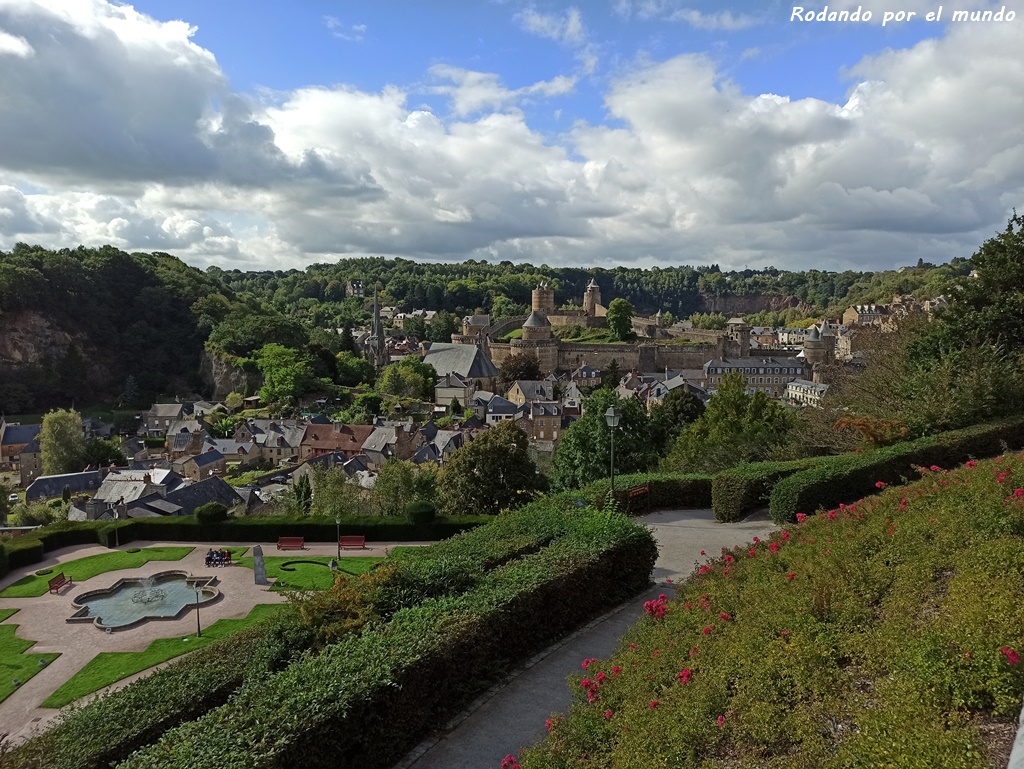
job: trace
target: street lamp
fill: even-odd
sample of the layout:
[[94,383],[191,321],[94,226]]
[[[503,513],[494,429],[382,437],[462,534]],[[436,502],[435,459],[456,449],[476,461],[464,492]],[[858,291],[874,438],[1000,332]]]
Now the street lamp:
[[117,525],[118,517],[118,509],[115,507],[112,512],[113,512],[115,536],[115,548],[119,548],[119,534]]
[[335,519],[336,523],[336,530],[337,538],[336,536],[337,546],[337,557],[340,561],[341,556],[340,535],[340,525],[341,519],[340,515],[336,515]]
[[611,494],[614,499],[615,485],[614,439],[615,431],[619,424],[621,414],[618,409],[612,406],[605,413],[605,420],[610,429],[611,437],[611,453],[610,464]]
[[197,630],[197,638],[201,638],[200,612],[200,590],[197,583],[196,588],[196,608]]

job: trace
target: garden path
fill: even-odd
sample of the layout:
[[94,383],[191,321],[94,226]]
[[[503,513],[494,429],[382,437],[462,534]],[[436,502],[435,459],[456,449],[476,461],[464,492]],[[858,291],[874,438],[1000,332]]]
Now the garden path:
[[740,523],[726,524],[717,522],[710,510],[658,511],[638,519],[654,529],[660,552],[652,575],[656,585],[645,593],[620,606],[538,655],[500,684],[490,690],[450,723],[441,735],[425,740],[393,769],[497,769],[506,755],[513,754],[544,736],[546,719],[557,711],[564,711],[572,703],[566,677],[581,670],[582,661],[590,657],[605,658],[614,652],[623,633],[643,615],[643,603],[673,589],[675,584],[685,579],[694,571],[702,550],[711,555],[718,555],[722,549],[745,544],[755,536],[766,538],[776,528],[766,513],[756,513]]

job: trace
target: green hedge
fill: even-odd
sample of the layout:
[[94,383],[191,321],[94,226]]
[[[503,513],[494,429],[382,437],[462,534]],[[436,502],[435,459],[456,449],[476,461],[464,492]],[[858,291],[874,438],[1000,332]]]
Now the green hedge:
[[812,514],[821,509],[834,507],[841,503],[854,501],[876,490],[875,483],[899,484],[913,475],[913,466],[950,468],[972,458],[991,457],[1009,449],[1024,448],[1024,419],[1013,419],[994,424],[976,426],[894,445],[863,454],[851,454],[822,458],[815,467],[795,473],[777,483],[770,494],[770,514],[777,523],[793,521],[799,512]]
[[650,534],[621,515],[589,512],[579,514],[581,526],[542,551],[498,568],[473,590],[459,596],[428,601],[397,613],[390,622],[333,646],[320,656],[299,660],[279,674],[244,689],[228,703],[200,719],[168,732],[159,742],[127,759],[123,769],[255,767],[316,767],[373,769],[393,765],[428,729],[435,727],[505,671],[509,664],[536,651],[601,610],[645,588],[656,557],[656,546]]
[[735,522],[743,519],[751,512],[766,503],[773,485],[782,478],[815,465],[820,459],[812,458],[786,462],[763,462],[740,465],[723,471],[717,474],[712,481],[712,508],[717,520],[725,522]]
[[[712,506],[712,476],[700,474],[652,473],[640,473],[616,477],[616,499],[620,509],[629,514],[641,514],[652,510],[669,508],[690,509],[705,509]],[[601,507],[610,494],[610,479],[603,479],[588,485],[577,492],[567,492],[571,496],[584,499],[587,503]],[[627,489],[642,485],[649,485],[648,496],[634,499],[628,498]]]
[[[16,751],[14,767],[54,766],[58,769],[99,769],[127,757],[131,752],[155,740],[166,728],[190,720],[225,701],[232,690],[245,681],[257,680],[308,648],[313,636],[296,627],[286,631],[295,637],[287,644],[260,643],[264,654],[250,663],[247,646],[261,630],[256,625],[238,642],[235,636],[175,662],[164,669],[73,713],[66,721]],[[513,513],[487,519],[492,522],[431,546],[391,554],[387,579],[378,579],[370,599],[378,614],[385,618],[428,599],[444,599],[476,588],[488,575],[519,559],[540,552],[552,542],[580,528],[580,512],[566,494],[542,498]],[[46,755],[47,761],[32,763],[31,756]],[[129,520],[118,525],[126,528],[137,523]]]
[[[132,541],[243,542],[276,542],[278,536],[302,536],[310,542],[334,542],[337,530],[334,520],[308,517],[254,517],[230,519],[218,524],[204,526],[197,523],[194,517],[177,517],[134,519],[114,523],[107,521],[62,522],[46,526],[6,543],[7,559],[0,559],[0,577],[6,576],[10,569],[26,567],[42,561],[46,552],[74,545],[93,544],[114,547],[116,541],[122,545]],[[491,521],[492,516],[466,516],[460,517],[438,518],[426,524],[412,524],[402,518],[365,517],[343,519],[340,534],[364,534],[369,542],[394,541],[432,541],[444,539]]]

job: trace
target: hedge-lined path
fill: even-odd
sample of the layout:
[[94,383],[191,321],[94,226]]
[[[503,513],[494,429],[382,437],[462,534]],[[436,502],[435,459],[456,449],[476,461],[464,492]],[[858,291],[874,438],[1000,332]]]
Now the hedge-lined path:
[[572,702],[566,676],[580,672],[583,659],[610,657],[623,633],[644,614],[643,603],[665,593],[671,597],[673,585],[693,574],[702,550],[710,556],[718,556],[722,549],[745,544],[754,537],[767,538],[776,527],[765,512],[756,513],[740,523],[726,524],[717,522],[710,510],[659,511],[637,519],[654,529],[660,552],[652,576],[657,584],[654,588],[611,611],[537,656],[483,696],[450,723],[446,734],[426,740],[397,765],[394,769],[498,769],[502,759],[544,736],[546,719],[554,712],[566,710]]
[[[256,604],[285,603],[286,595],[255,584],[253,570],[239,566],[207,568],[204,557],[210,547],[252,548],[253,542],[223,543],[196,543],[135,541],[116,549],[161,546],[195,546],[191,553],[176,561],[152,561],[138,568],[104,573],[53,594],[29,598],[0,598],[0,609],[15,608],[20,610],[5,622],[19,625],[15,637],[37,641],[30,653],[56,652],[62,655],[0,703],[0,735],[7,733],[12,742],[20,742],[57,715],[58,710],[39,707],[42,702],[100,652],[143,651],[156,639],[188,636],[196,631],[195,610],[186,611],[179,619],[150,621],[130,629],[105,633],[90,623],[65,623],[73,612],[72,599],[85,591],[109,586],[122,576],[147,576],[162,571],[182,569],[196,576],[216,576],[222,595],[216,601],[200,608],[201,625],[205,627],[220,619],[242,619]],[[14,569],[0,581],[0,590],[38,569],[57,567],[80,558],[112,551],[100,545],[79,545],[53,551],[42,561],[25,568]],[[308,543],[305,550],[278,551],[273,543],[263,543],[265,556],[288,554],[298,559],[311,556],[337,556],[337,545],[332,543]],[[342,556],[383,557],[395,546],[423,545],[431,543],[367,543],[367,550],[342,550]],[[141,676],[145,671],[115,684],[111,688],[118,688]],[[54,576],[62,570],[54,568]]]

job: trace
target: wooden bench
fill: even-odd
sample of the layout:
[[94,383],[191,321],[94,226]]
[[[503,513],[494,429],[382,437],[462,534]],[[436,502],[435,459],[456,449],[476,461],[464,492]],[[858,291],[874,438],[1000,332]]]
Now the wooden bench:
[[[627,490],[627,509],[632,509],[633,505],[633,500],[643,498],[648,498],[649,492],[649,485],[646,484],[632,487]],[[649,512],[649,498],[648,500],[647,508]]]
[[68,585],[73,585],[73,580],[69,578],[62,572],[49,580],[48,581],[49,591],[51,594],[58,593],[61,588]]
[[303,537],[279,537],[277,547],[278,550],[289,549],[305,549]]
[[346,548],[367,549],[365,543],[365,535],[346,535],[340,537],[339,544],[340,548]]

